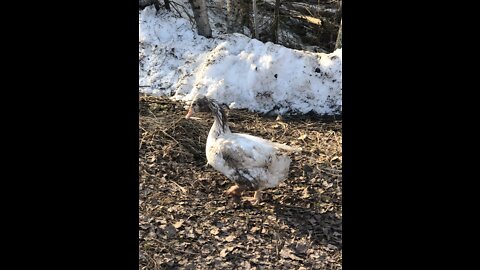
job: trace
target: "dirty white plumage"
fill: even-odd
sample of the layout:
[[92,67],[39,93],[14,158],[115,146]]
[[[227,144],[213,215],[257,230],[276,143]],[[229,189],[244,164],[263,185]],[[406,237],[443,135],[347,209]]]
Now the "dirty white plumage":
[[277,186],[288,177],[291,160],[287,154],[292,151],[298,151],[301,149],[270,141],[259,137],[246,134],[236,133],[232,133],[228,125],[226,116],[220,105],[215,101],[205,97],[194,99],[186,117],[187,118],[197,112],[211,112],[214,118],[214,122],[209,133],[206,146],[207,163],[237,184],[226,192],[232,195],[239,196],[243,190],[256,190],[253,203],[258,203],[260,199],[260,191],[268,188],[272,188]]

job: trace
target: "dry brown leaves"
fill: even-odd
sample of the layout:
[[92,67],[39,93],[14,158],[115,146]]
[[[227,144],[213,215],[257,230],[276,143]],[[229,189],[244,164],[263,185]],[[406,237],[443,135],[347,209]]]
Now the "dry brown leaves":
[[236,204],[222,194],[231,184],[227,178],[210,167],[205,167],[206,161],[204,150],[207,134],[213,121],[208,115],[196,120],[183,119],[186,112],[183,104],[163,98],[140,97],[140,167],[139,236],[140,262],[139,269],[341,269],[342,255],[342,143],[341,120],[322,120],[305,117],[279,121],[241,110],[229,110],[229,122],[233,132],[242,132],[285,143],[302,147],[303,151],[292,155],[293,160],[289,179],[277,188],[265,191],[263,203],[254,207],[247,203]]

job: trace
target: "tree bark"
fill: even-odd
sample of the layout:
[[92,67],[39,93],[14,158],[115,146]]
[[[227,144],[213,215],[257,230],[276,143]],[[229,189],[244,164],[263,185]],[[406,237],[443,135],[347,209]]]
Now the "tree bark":
[[154,0],[154,5],[156,10],[158,11],[160,8],[160,0]]
[[252,2],[253,8],[253,21],[254,37],[257,39],[259,39],[258,35],[257,14],[257,4],[256,0],[253,0],[253,4]]
[[340,23],[340,25],[337,37],[335,46],[335,50],[339,48],[342,48],[342,21],[344,20],[341,20]]
[[342,1],[340,1],[339,4],[338,11],[336,15],[336,20],[337,24],[339,22],[340,24],[338,32],[334,49],[335,50],[342,47]]
[[280,20],[279,16],[280,8],[280,0],[276,0],[275,4],[274,13],[274,20],[273,29],[272,34],[273,32],[273,37],[274,43],[278,43],[279,37],[279,24]]
[[154,4],[156,4],[155,2],[159,0],[139,0],[139,8],[142,9],[146,7],[147,6]]
[[[139,8],[145,8],[145,7],[153,4],[158,12],[159,8],[160,10],[160,0],[139,0]],[[170,10],[170,0],[164,0],[166,10]]]
[[338,11],[336,15],[336,21],[337,23],[341,22],[342,16],[342,1],[339,1]]
[[250,8],[251,4],[249,0],[227,0],[227,31],[230,33],[244,33],[243,28],[245,26],[249,27],[253,31],[253,27],[250,27]]
[[191,5],[194,14],[194,18],[197,26],[197,30],[198,34],[204,36],[208,38],[212,37],[212,33],[210,28],[208,16],[205,0],[188,0]]

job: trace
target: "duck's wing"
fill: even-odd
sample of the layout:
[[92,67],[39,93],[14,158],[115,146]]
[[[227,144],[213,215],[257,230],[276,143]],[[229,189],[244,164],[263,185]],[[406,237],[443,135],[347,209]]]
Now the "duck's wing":
[[279,182],[285,178],[288,174],[288,170],[290,162],[290,158],[279,152],[276,147],[267,141],[257,137],[251,136],[244,136],[237,134],[229,134],[218,138],[215,150],[221,157],[216,164],[216,168],[241,185],[248,186],[255,190],[261,188],[277,186]]
[[217,141],[217,150],[221,153],[226,164],[227,165],[233,168],[240,169],[268,166],[272,159],[271,155],[273,155],[277,152],[275,147],[270,144],[254,139],[257,137],[250,136],[252,137],[239,136],[239,134],[232,133],[221,137]]
[[264,145],[268,145],[278,150],[282,150],[290,152],[298,152],[302,150],[300,147],[295,147],[284,144],[274,142],[258,137],[247,134],[239,133],[232,133],[232,135],[237,137],[239,138],[243,138],[249,141]]

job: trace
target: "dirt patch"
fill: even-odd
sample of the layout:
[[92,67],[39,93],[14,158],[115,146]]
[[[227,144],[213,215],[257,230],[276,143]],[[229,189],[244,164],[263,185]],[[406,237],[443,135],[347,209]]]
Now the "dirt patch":
[[186,112],[183,104],[164,98],[140,97],[140,125],[139,186],[140,190],[139,245],[139,269],[342,269],[342,141],[341,120],[330,120],[307,117],[288,118],[280,121],[242,110],[230,110],[228,114],[230,126],[233,132],[247,133],[280,142],[302,147],[303,151],[292,155],[292,162],[289,178],[279,187],[265,191],[261,205],[252,206],[248,202],[236,203],[222,193],[233,184],[224,176],[210,167],[206,167],[205,148],[206,138],[214,119],[206,115],[198,115],[201,119],[183,119]]

